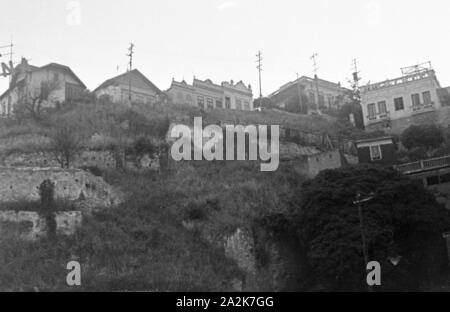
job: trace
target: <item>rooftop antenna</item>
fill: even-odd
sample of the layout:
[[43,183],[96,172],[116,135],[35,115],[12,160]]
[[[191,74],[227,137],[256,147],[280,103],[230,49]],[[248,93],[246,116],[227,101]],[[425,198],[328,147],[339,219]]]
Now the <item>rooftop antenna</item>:
[[313,54],[310,58],[313,62],[313,67],[314,77],[316,89],[316,108],[319,108],[319,88],[318,77],[317,73],[319,68],[317,62],[318,53],[313,53]]
[[[133,64],[134,44],[132,43],[130,43],[130,46],[128,50],[130,52],[126,55],[129,57],[129,72],[133,71],[132,70]],[[131,103],[132,98],[131,91],[131,75],[129,75],[129,102]]]
[[259,50],[257,56],[256,54],[257,60],[257,64],[258,64],[256,68],[258,69],[259,75],[259,85],[260,97],[259,95],[260,101],[260,105],[261,107],[262,95],[262,85],[261,80],[262,64],[262,60],[263,60],[262,56],[262,52],[260,51]]
[[9,69],[6,65],[2,64],[3,76],[6,77],[6,75],[9,75],[9,83],[11,84],[13,72],[14,71],[13,56],[14,55],[13,48],[14,46],[12,37],[11,35],[10,44],[8,45],[0,46],[0,50],[3,49],[8,49],[9,47],[9,51],[8,53],[4,53],[0,52],[0,57],[7,56],[9,55],[10,58],[9,63],[10,68]]

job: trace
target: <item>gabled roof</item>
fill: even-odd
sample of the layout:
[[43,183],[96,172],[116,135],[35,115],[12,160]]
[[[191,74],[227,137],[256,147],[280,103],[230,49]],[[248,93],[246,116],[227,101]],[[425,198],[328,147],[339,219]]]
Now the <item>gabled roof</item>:
[[72,70],[70,67],[56,63],[50,63],[46,65],[38,68],[37,68],[34,66],[30,66],[30,67],[32,71],[36,71],[46,69],[48,68],[59,69],[67,72],[74,77],[76,81],[85,88],[86,88],[86,86],[78,77]]
[[[279,89],[272,93],[267,96],[270,98],[288,89],[293,86],[295,86],[298,84],[312,83],[315,82],[315,78],[313,78],[306,76],[302,76],[297,79],[293,81],[287,83],[280,87]],[[331,88],[340,89],[344,91],[345,90],[350,90],[344,87],[343,87],[338,83],[336,83],[319,78],[317,79],[319,83],[320,84],[325,85]]]
[[144,75],[138,70],[137,69],[133,69],[133,70],[117,76],[107,80],[94,90],[94,92],[95,92],[100,89],[106,88],[112,85],[114,86],[119,84],[122,78],[126,77],[129,75],[135,75],[143,80],[147,86],[151,89],[155,90],[158,94],[162,94],[162,91],[155,85]]
[[391,136],[381,136],[383,137],[378,137],[370,138],[355,140],[354,143],[356,145],[364,143],[369,143],[381,141],[384,141],[388,140],[392,141],[395,139]]
[[[56,63],[50,63],[41,67],[30,65],[26,61],[24,62],[23,60],[21,64],[20,64],[15,67],[15,70],[18,71],[20,70],[21,66],[26,66],[26,71],[29,72],[36,72],[41,70],[50,69],[55,69],[67,72],[68,73],[84,88],[88,88],[86,86],[76,74],[72,71],[70,67]],[[0,97],[0,99],[7,95],[9,91],[9,86],[8,88]],[[13,87],[16,85],[17,81],[14,81],[14,77],[13,79]]]

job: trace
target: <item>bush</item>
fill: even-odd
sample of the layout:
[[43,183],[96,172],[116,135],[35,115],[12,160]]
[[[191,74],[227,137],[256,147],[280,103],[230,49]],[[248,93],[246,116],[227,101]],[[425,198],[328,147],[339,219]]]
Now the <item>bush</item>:
[[435,125],[412,125],[403,132],[400,139],[402,144],[408,149],[411,149],[419,147],[427,149],[437,148],[443,143],[444,139],[443,132],[441,128]]
[[153,155],[157,150],[157,148],[153,142],[147,137],[139,137],[135,142],[132,149],[133,149],[134,154],[139,155],[137,156],[142,156],[146,154]]
[[207,213],[206,204],[203,202],[197,202],[191,201],[187,206],[185,211],[185,215],[188,220],[193,221],[201,221],[207,219],[208,211]]
[[[358,207],[353,203],[358,193],[368,194],[373,192],[369,200],[361,204],[364,217],[364,230],[366,237],[369,258],[380,262],[385,271],[382,285],[378,287],[380,290],[393,291],[419,290],[431,281],[437,282],[445,273],[448,265],[445,245],[442,239],[441,233],[448,230],[450,225],[449,214],[421,184],[409,179],[392,169],[382,169],[361,167],[322,171],[315,179],[305,183],[299,191],[299,213],[297,226],[300,236],[307,246],[307,255],[311,273],[311,281],[318,287],[330,290],[364,290],[367,286],[361,247],[360,222],[358,215]],[[389,262],[388,257],[401,255],[401,260],[398,266],[394,267]]]

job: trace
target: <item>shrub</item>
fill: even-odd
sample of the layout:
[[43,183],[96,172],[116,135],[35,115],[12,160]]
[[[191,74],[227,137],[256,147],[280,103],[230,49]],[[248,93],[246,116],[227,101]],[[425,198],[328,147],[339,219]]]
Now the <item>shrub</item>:
[[444,141],[444,137],[443,132],[441,128],[435,125],[412,125],[403,132],[400,139],[402,144],[408,149],[412,149],[417,147],[421,147],[427,149],[436,148],[440,146]]
[[193,221],[201,221],[206,219],[208,212],[207,214],[206,204],[203,202],[199,202],[191,201],[187,206],[185,211],[185,215],[188,220]]
[[146,154],[153,155],[157,150],[157,148],[153,142],[147,137],[140,137],[135,141],[132,149],[135,154],[139,156],[142,156]]

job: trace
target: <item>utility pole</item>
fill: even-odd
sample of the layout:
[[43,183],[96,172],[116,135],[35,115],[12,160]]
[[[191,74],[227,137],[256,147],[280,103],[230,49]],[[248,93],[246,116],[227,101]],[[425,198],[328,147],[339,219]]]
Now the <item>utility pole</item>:
[[[367,202],[373,199],[372,193],[369,197],[361,198],[361,193],[356,194],[356,200],[352,203],[357,205],[358,209],[358,214],[360,226],[360,233],[362,241],[362,249],[364,261],[364,270],[367,275],[368,271],[367,269],[367,265],[369,262],[368,253],[368,249],[364,228],[364,222],[362,208],[361,204],[365,202]],[[368,290],[369,292],[373,292],[373,287],[369,285],[368,286]]]
[[258,64],[256,68],[258,69],[259,75],[259,93],[260,91],[259,97],[260,101],[259,104],[261,108],[262,106],[262,84],[261,80],[262,64],[262,60],[263,60],[262,56],[262,52],[260,51],[259,50],[257,56],[256,54],[257,60],[257,64]]
[[319,106],[319,90],[318,77],[317,73],[319,68],[318,69],[317,59],[316,59],[318,55],[317,53],[313,53],[313,54],[310,59],[312,59],[313,63],[313,68],[314,76],[316,91],[316,107],[318,110]]
[[[8,89],[11,91],[14,72],[13,54],[13,46],[14,48],[12,37],[11,35],[11,40],[9,45],[4,46],[0,46],[0,49],[5,49],[9,48],[9,53],[0,53],[0,57],[10,55],[9,66],[4,63],[1,63],[1,69],[3,73],[4,78],[5,77],[9,74],[9,82]],[[7,115],[9,116],[11,113],[12,108],[11,107],[11,95],[9,91],[8,98]]]
[[131,92],[131,73],[133,65],[134,44],[132,43],[130,43],[130,46],[128,50],[130,52],[126,55],[129,57],[129,73],[130,71],[129,78],[129,98],[130,104],[132,99]]
[[359,75],[360,71],[359,73],[357,65],[357,60],[355,59],[353,59],[352,67],[353,73],[352,71],[353,81],[353,86],[354,90],[359,90],[359,82],[360,80]]
[[296,73],[297,77],[297,89],[299,101],[299,109],[301,114],[302,112],[303,105],[301,91],[301,87],[299,79],[299,75],[300,74]]

